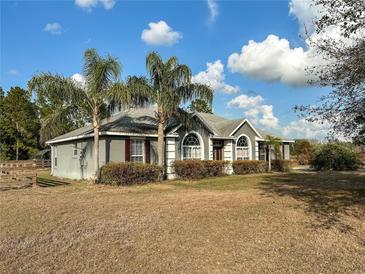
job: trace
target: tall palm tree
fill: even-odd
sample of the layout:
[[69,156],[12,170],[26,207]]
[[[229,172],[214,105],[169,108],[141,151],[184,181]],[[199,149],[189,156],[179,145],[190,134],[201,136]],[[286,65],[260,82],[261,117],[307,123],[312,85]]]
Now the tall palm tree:
[[62,98],[61,103],[53,112],[42,120],[41,134],[44,136],[52,136],[63,123],[68,120],[75,120],[81,117],[84,118],[83,122],[91,122],[93,127],[94,139],[94,167],[96,172],[95,177],[96,179],[99,168],[99,144],[100,120],[111,114],[111,112],[116,104],[130,105],[133,101],[134,96],[132,90],[127,88],[125,84],[119,81],[119,77],[121,72],[121,66],[117,59],[109,55],[104,58],[99,55],[95,49],[87,49],[84,54],[84,62],[83,71],[84,83],[76,82],[76,81],[58,74],[42,73],[33,77],[28,84],[29,91],[49,96],[58,96]]
[[271,172],[271,154],[273,149],[274,149],[275,155],[277,160],[277,157],[280,152],[280,139],[277,138],[271,135],[267,135],[265,138],[265,141],[268,148],[268,172]]
[[178,116],[181,109],[181,105],[195,99],[201,99],[211,105],[213,96],[213,92],[208,86],[191,82],[192,73],[189,67],[183,64],[179,64],[177,57],[170,57],[167,61],[163,61],[158,53],[152,52],[146,56],[146,67],[149,75],[149,79],[142,77],[131,77],[128,83],[130,88],[146,99],[149,103],[157,105],[156,115],[158,126],[158,143],[157,147],[158,153],[158,164],[163,167],[164,161],[164,130],[170,118]]

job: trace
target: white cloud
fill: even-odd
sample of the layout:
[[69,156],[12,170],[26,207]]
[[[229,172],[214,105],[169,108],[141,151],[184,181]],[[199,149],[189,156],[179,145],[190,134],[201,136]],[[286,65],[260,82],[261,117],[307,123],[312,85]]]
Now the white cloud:
[[210,15],[210,20],[211,22],[215,21],[216,18],[218,14],[218,6],[216,2],[216,0],[207,0],[207,4],[209,9]]
[[116,3],[116,0],[101,0],[99,1],[103,4],[104,8],[104,9],[108,10],[113,8]]
[[250,96],[243,94],[236,97],[229,102],[228,102],[227,106],[231,108],[237,107],[245,110],[244,115],[251,121],[255,124],[259,124],[267,128],[275,128],[278,126],[279,120],[273,113],[273,105],[266,105],[262,104],[264,100],[261,96],[257,95],[258,96]]
[[11,69],[6,73],[9,75],[14,76],[18,76],[19,74],[19,72],[15,69]]
[[301,35],[309,34],[309,35],[313,33],[315,29],[315,28],[314,24],[316,19],[320,17],[322,12],[324,11],[322,7],[318,5],[314,5],[314,2],[311,0],[291,0],[289,4],[289,14],[293,16],[297,19],[299,26]]
[[182,38],[182,34],[180,32],[174,31],[173,30],[165,21],[160,21],[156,23],[152,22],[148,24],[149,28],[150,29],[145,29],[142,31],[141,38],[145,43],[152,45],[157,45],[170,46],[176,43]]
[[71,78],[74,82],[77,85],[82,88],[85,88],[86,86],[86,80],[84,76],[78,73],[76,73],[72,75]]
[[247,94],[243,94],[236,97],[229,102],[228,101],[228,106],[232,108],[235,107],[241,108],[243,109],[251,107],[256,107],[261,104],[264,100],[261,96],[254,96],[256,97],[245,95]]
[[213,63],[210,62],[206,63],[207,67],[207,71],[202,71],[192,77],[192,82],[197,83],[205,84],[209,86],[215,91],[223,91],[223,92],[228,94],[232,94],[236,93],[240,91],[240,88],[237,86],[232,86],[226,83],[225,82],[224,66],[221,61],[222,60],[218,60]]
[[289,136],[292,138],[318,139],[324,139],[327,135],[331,127],[327,124],[329,123],[323,124],[316,122],[309,122],[304,119],[305,118],[290,122],[289,125],[282,128],[282,132],[285,136]]
[[75,0],[75,4],[80,7],[88,11],[90,11],[98,5],[99,3],[103,5],[104,9],[108,10],[113,8],[116,3],[116,0]]
[[234,53],[229,56],[228,61],[228,66],[232,72],[235,72],[247,75],[251,78],[271,82],[279,82],[294,86],[302,86],[307,85],[308,80],[314,80],[314,76],[309,75],[306,70],[306,68],[320,62],[312,49],[306,50],[301,47],[295,48],[290,48],[289,41],[285,39],[280,39],[278,36],[271,34],[262,42],[249,41],[248,45],[243,46],[240,53]]
[[62,32],[62,26],[58,23],[54,22],[56,23],[47,23],[45,27],[44,26],[44,31],[48,32],[54,35],[60,35]]

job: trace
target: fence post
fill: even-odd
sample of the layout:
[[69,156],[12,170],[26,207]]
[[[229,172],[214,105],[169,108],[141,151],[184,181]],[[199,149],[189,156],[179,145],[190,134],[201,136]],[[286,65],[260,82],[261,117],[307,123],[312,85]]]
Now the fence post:
[[34,176],[32,176],[32,187],[37,187],[37,174],[38,173],[34,172]]

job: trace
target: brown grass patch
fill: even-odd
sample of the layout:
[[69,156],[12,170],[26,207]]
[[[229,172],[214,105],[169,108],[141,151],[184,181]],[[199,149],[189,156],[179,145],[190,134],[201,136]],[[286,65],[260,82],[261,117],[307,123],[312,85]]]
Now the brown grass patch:
[[365,271],[365,175],[350,173],[290,173],[284,174],[234,176],[190,182],[173,182],[127,187],[114,187],[75,182],[64,186],[7,191],[0,194],[0,272],[8,273],[31,272],[46,273],[63,272],[104,273],[137,272],[150,273],[173,272],[207,272],[211,273],[234,272],[257,273],[279,272],[300,273],[343,273],[354,272],[361,273]]

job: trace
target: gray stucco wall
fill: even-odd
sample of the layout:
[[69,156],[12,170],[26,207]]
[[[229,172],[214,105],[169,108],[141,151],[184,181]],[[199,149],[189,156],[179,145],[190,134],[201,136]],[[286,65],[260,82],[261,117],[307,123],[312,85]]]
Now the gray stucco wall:
[[254,160],[255,160],[256,155],[255,154],[256,147],[255,149],[255,137],[258,137],[256,133],[254,131],[248,124],[249,123],[245,123],[235,132],[234,137],[237,139],[234,141],[233,152],[233,159],[236,160],[236,142],[240,135],[245,134],[250,140],[251,145],[250,149],[251,153],[251,159]]
[[[91,178],[95,175],[93,156],[93,138],[86,139],[77,141],[60,143],[52,146],[52,168],[54,176],[75,179],[86,179]],[[108,136],[106,137],[101,137],[99,141],[99,164],[102,166],[109,162],[125,162],[125,141],[126,137],[121,136]],[[150,149],[151,163],[157,163],[158,159],[157,154],[157,138],[148,138],[145,140],[150,140]],[[57,151],[57,166],[54,166],[54,158],[56,149]],[[74,147],[77,146],[77,155],[74,157]],[[80,157],[81,153],[83,153],[84,157]]]
[[[93,143],[92,139],[85,139],[85,140],[74,142],[67,142],[55,145],[52,149],[54,153],[52,156],[52,161],[54,162],[55,153],[57,153],[57,166],[53,165],[53,175],[55,176],[69,178],[74,179],[89,178],[94,175],[93,148]],[[105,164],[105,149],[103,148],[104,140],[100,140],[100,164]],[[84,153],[84,157],[82,161],[80,158],[80,153]],[[77,155],[74,155],[74,149],[76,145],[77,151]]]

